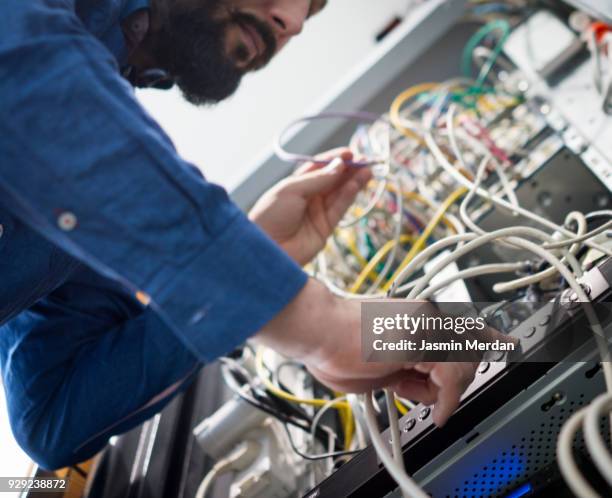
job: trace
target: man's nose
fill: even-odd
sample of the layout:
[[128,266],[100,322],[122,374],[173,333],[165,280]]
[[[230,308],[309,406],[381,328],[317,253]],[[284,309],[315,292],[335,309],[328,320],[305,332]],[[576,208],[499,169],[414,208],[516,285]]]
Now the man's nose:
[[275,5],[268,11],[269,19],[280,38],[289,38],[298,35],[302,31],[308,14],[309,6],[309,0],[284,0],[275,2]]

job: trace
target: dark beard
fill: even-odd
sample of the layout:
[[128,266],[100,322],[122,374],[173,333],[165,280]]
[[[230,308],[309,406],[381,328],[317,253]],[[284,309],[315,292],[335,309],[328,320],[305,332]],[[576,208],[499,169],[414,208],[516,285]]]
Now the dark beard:
[[[218,11],[218,1],[213,1],[202,7],[185,9],[177,3],[172,7],[168,17],[156,37],[155,56],[161,68],[167,71],[178,86],[187,100],[196,105],[216,103],[232,95],[238,88],[245,73],[265,66],[276,52],[276,39],[269,26],[253,16],[243,13],[231,13],[227,19],[215,20],[215,15]],[[245,61],[249,54],[246,47],[239,44],[228,57],[225,46],[225,29],[231,24],[251,25],[264,40],[265,51],[245,68],[238,69],[235,63]]]

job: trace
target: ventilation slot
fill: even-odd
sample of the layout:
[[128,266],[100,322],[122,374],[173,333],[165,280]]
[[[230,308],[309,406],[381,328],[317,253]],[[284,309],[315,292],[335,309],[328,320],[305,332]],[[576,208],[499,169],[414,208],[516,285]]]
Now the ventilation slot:
[[[585,406],[584,393],[573,400],[568,400],[560,407],[556,407],[546,421],[528,431],[520,440],[515,441],[511,446],[501,450],[487,465],[482,467],[453,490],[455,494],[447,494],[444,498],[474,498],[495,497],[503,498],[514,489],[555,460],[556,446],[556,438],[566,420],[576,411]],[[577,452],[585,449],[582,437],[579,433],[574,442],[574,447]],[[605,418],[602,418],[601,425],[602,434],[606,434],[606,441],[610,441],[609,432]]]

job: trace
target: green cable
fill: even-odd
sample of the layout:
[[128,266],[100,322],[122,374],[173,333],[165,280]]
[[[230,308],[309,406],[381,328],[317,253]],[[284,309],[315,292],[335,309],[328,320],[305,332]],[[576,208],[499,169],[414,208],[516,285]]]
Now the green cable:
[[507,21],[503,20],[496,20],[486,24],[477,31],[469,40],[465,47],[463,52],[461,65],[463,74],[467,77],[472,77],[472,56],[474,51],[488,35],[495,31],[501,31],[501,37],[498,43],[494,49],[491,57],[479,75],[476,86],[481,87],[486,79],[495,62],[499,56],[510,33],[511,27]]

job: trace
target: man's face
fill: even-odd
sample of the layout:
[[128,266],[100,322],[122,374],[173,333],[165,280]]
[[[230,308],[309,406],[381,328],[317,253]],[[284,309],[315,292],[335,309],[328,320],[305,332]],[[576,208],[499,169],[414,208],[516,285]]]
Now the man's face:
[[167,14],[159,18],[160,28],[154,39],[154,54],[161,67],[169,72],[190,102],[197,104],[213,103],[225,99],[236,91],[244,74],[262,68],[295,36],[301,32],[305,21],[324,7],[326,0],[165,0]]

